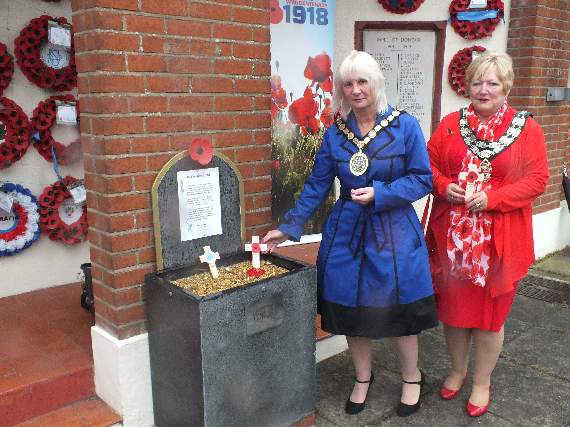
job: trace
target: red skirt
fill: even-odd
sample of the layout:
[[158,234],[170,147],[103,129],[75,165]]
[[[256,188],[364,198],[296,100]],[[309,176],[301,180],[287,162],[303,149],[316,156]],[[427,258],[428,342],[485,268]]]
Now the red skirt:
[[462,280],[449,276],[447,282],[439,285],[436,294],[436,301],[439,320],[445,324],[459,328],[473,328],[498,332],[504,324],[514,299],[518,283],[514,284],[514,290],[508,293],[502,294],[494,298],[491,297],[489,283],[484,287],[476,286],[470,281]]

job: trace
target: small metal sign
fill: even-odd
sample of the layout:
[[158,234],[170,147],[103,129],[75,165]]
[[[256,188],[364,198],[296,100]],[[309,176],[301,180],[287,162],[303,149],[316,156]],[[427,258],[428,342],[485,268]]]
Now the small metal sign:
[[246,327],[248,336],[262,332],[278,326],[282,324],[285,314],[283,300],[283,296],[280,294],[266,297],[246,307]]

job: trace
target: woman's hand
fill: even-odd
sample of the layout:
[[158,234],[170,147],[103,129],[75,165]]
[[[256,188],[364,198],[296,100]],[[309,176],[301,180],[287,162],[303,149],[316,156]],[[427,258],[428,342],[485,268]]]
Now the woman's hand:
[[488,202],[488,198],[485,192],[481,191],[482,192],[477,192],[470,196],[465,199],[466,206],[470,211],[474,212],[478,212],[483,211],[487,208]]
[[264,253],[271,253],[276,246],[284,241],[288,240],[289,236],[277,229],[269,231],[262,239],[262,243],[267,244],[267,251]]
[[450,183],[446,189],[446,199],[449,203],[456,204],[461,204],[465,202],[465,190],[458,185],[454,183]]
[[353,189],[351,191],[351,197],[354,202],[362,205],[366,205],[373,201],[374,201],[374,187],[363,187],[365,188]]

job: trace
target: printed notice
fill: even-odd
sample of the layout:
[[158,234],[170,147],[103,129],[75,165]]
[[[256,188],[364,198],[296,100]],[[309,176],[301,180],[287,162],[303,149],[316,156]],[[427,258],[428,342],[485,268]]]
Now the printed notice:
[[181,241],[187,241],[209,236],[222,234],[221,215],[220,189],[219,182],[219,168],[203,169],[177,172],[180,223]]

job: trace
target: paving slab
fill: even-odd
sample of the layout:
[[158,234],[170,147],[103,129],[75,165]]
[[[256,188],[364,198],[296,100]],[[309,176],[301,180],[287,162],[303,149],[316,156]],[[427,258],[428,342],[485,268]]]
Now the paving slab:
[[532,267],[532,271],[537,272],[543,272],[555,275],[556,277],[570,279],[570,246],[563,249],[538,260]]
[[503,353],[504,357],[508,360],[513,361],[520,365],[524,365],[532,367],[541,372],[545,372],[563,379],[570,381],[570,328],[567,333],[540,327],[532,327],[522,336],[505,346]]
[[559,304],[555,304],[517,295],[506,325],[505,347],[493,376],[493,400],[489,413],[479,418],[470,418],[464,410],[471,386],[470,378],[456,400],[444,401],[439,398],[438,389],[450,366],[441,326],[420,334],[421,365],[428,379],[422,399],[422,407],[418,413],[406,418],[397,418],[394,409],[400,394],[401,386],[398,361],[390,339],[373,340],[373,367],[376,379],[368,397],[366,409],[356,417],[344,414],[344,404],[351,390],[354,376],[349,353],[345,352],[317,364],[317,427],[398,426],[436,426],[440,427],[500,426],[559,426],[570,427],[570,308]]

